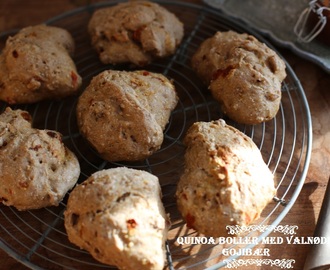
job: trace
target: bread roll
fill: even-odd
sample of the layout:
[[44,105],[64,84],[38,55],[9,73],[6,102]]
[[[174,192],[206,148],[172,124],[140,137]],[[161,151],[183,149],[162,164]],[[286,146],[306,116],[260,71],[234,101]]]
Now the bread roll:
[[161,147],[164,138],[163,131],[169,120],[170,114],[178,102],[178,98],[173,84],[163,75],[142,70],[130,72],[122,71],[107,70],[94,77],[90,84],[79,98],[77,109],[77,115],[78,123],[81,133],[85,137],[104,159],[111,161],[129,161],[140,160],[148,157]]
[[274,118],[279,109],[281,98],[281,85],[286,76],[285,65],[284,61],[271,49],[264,44],[260,42],[254,37],[245,33],[241,34],[231,31],[226,32],[218,32],[213,36],[204,41],[192,57],[192,67],[208,86],[214,98],[219,102],[224,113],[230,118],[238,123],[247,124],[257,124]]
[[273,175],[264,162],[259,150],[250,138],[238,130],[228,125],[222,120],[209,122],[197,122],[189,129],[184,141],[187,147],[185,155],[185,169],[178,184],[176,193],[178,208],[187,223],[188,227],[195,229],[199,232],[212,237],[227,236],[226,225],[248,225],[259,217],[262,211],[275,195]]
[[183,25],[175,15],[160,5],[147,1],[129,1],[124,3],[120,3],[114,6],[100,9],[95,11],[89,23],[88,28],[91,38],[92,44],[98,53],[101,61],[106,64],[112,64],[131,63],[137,66],[144,66],[156,59],[165,57],[173,54],[180,43],[183,37],[184,32]]
[[30,127],[32,118],[28,112],[20,110],[13,110],[8,107],[0,116],[0,200],[3,204],[16,207],[19,210],[36,209],[48,206],[57,206],[66,194],[76,183],[80,174],[80,168],[79,163],[75,155],[63,144],[60,133],[50,130],[41,130]]
[[123,167],[99,171],[95,173],[71,192],[65,213],[65,227],[70,241],[80,247],[88,251],[97,260],[103,263],[116,266],[120,269],[149,269],[160,270],[164,268],[165,254],[165,243],[170,223],[169,218],[165,213],[161,200],[161,190],[157,177],[147,172]]
[[74,41],[69,32],[64,29],[52,26],[39,25],[23,28],[14,36],[7,39],[5,47],[0,57],[0,99],[10,104],[33,103],[47,99],[60,99],[76,93],[81,84],[81,78],[77,72],[76,67],[71,57],[74,51]]

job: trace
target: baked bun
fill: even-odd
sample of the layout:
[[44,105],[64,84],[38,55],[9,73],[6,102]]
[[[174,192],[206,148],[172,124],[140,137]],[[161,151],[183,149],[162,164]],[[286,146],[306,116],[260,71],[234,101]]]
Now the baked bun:
[[281,98],[281,86],[282,82],[286,76],[284,61],[272,50],[252,36],[245,33],[241,34],[231,31],[226,32],[218,32],[212,37],[204,41],[192,57],[192,67],[209,87],[212,94],[215,99],[220,102],[223,111],[228,117],[237,122],[244,124],[257,124],[274,118],[279,109]]
[[114,6],[100,9],[94,12],[88,26],[89,33],[91,37],[92,44],[98,53],[101,61],[106,64],[112,64],[131,63],[137,66],[144,66],[150,63],[156,58],[162,58],[173,54],[180,43],[183,37],[184,32],[183,25],[175,15],[163,7],[155,3],[144,1],[130,1],[118,4]]
[[148,172],[120,167],[119,168],[104,170],[96,172],[80,185],[76,186],[70,194],[64,215],[65,221],[65,227],[70,241],[76,245],[88,251],[97,260],[103,263],[116,266],[120,269],[149,269],[160,270],[164,268],[165,254],[165,243],[170,223],[169,218],[165,213],[161,200],[161,191],[158,178]]
[[258,218],[265,207],[275,195],[273,176],[264,161],[258,148],[250,138],[238,130],[226,124],[224,120],[209,122],[197,122],[190,127],[184,140],[187,149],[185,155],[185,170],[179,181],[176,192],[178,208],[187,223],[188,227],[193,228],[206,235],[216,237],[228,235],[226,225],[237,225],[244,226],[249,224]]
[[76,93],[81,84],[81,78],[77,72],[75,65],[71,57],[74,50],[74,41],[71,35],[65,30],[57,27],[42,25],[37,25],[24,28],[14,36],[7,39],[5,47],[0,57],[0,99],[10,104],[28,103],[32,103],[47,99],[59,99]]
[[163,141],[163,131],[169,120],[171,112],[175,107],[178,101],[174,86],[166,77],[160,74],[148,72],[143,70],[130,72],[122,71],[107,70],[94,77],[89,85],[84,92],[79,98],[77,106],[77,115],[78,123],[81,134],[85,137],[104,159],[111,161],[130,161],[145,159],[159,149]]
[[80,174],[80,169],[78,161],[74,154],[70,150],[64,146],[59,133],[51,130],[40,130],[31,127],[31,117],[28,112],[20,110],[13,110],[8,107],[0,116],[0,200],[3,204],[16,207],[19,210],[36,209],[48,206],[54,206],[58,205],[65,195],[75,184]]

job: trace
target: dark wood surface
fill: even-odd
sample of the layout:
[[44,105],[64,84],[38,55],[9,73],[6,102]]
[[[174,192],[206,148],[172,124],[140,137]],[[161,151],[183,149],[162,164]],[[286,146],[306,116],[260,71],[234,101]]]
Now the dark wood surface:
[[[314,64],[295,55],[292,52],[282,48],[278,48],[289,62],[300,80],[307,97],[311,111],[313,127],[313,144],[311,162],[307,177],[300,194],[296,202],[288,214],[281,223],[287,225],[298,225],[299,229],[296,236],[312,236],[321,206],[322,201],[330,174],[330,79],[330,75]],[[12,29],[40,23],[54,16],[88,3],[101,1],[73,0],[59,0],[55,1],[35,0],[30,1],[20,0],[0,0],[0,32]],[[271,245],[271,258],[289,258],[295,260],[294,269],[302,269],[309,249],[311,245]],[[5,252],[0,249],[0,269],[14,269],[18,270],[27,268],[9,256]],[[250,266],[242,269],[263,269],[262,266]],[[202,1],[185,1],[203,4]],[[258,246],[267,248],[267,244]]]

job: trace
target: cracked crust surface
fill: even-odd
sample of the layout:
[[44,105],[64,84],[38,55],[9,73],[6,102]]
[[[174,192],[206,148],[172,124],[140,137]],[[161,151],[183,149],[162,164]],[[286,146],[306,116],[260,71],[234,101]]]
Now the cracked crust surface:
[[20,210],[36,209],[48,206],[58,205],[65,195],[75,184],[80,174],[80,167],[77,158],[69,149],[64,146],[59,133],[51,130],[42,130],[31,128],[31,117],[28,112],[20,110],[12,110],[8,108],[0,116],[0,200],[3,204],[15,207]]
[[140,160],[149,156],[159,149],[163,141],[163,131],[170,118],[170,114],[178,102],[178,98],[173,83],[161,74],[148,72],[143,70],[130,72],[124,71],[107,70],[94,77],[90,84],[79,98],[77,106],[77,117],[79,128],[82,134],[98,152],[103,158],[109,161],[124,161]]
[[101,61],[106,64],[132,63],[138,66],[144,66],[150,63],[156,58],[162,58],[173,54],[183,38],[183,25],[174,14],[158,4],[146,1],[131,1],[118,4],[112,7],[99,9],[93,15],[89,23],[88,27],[92,42],[92,44],[98,53]]
[[21,29],[16,35],[7,39],[5,47],[0,57],[0,99],[10,104],[32,103],[47,99],[59,99],[76,93],[81,84],[81,78],[77,72],[76,67],[71,57],[74,50],[74,41],[72,37],[66,30],[57,27],[42,25],[37,25]]
[[161,201],[161,191],[158,178],[148,172],[121,167],[113,169],[103,170],[95,173],[71,192],[68,200],[67,209],[64,214],[65,220],[65,226],[70,241],[91,253],[94,258],[106,264],[115,265],[121,269],[151,269],[158,270],[163,269],[165,258],[165,243],[170,223],[169,218],[166,214]]
[[285,67],[285,63],[275,52],[252,36],[244,33],[240,34],[233,31],[226,32],[218,32],[212,37],[204,41],[192,57],[192,67],[208,86],[213,96],[220,104],[224,113],[234,121],[245,124],[257,124],[272,119],[278,112],[281,100],[281,85],[286,76]]
[[259,217],[262,211],[275,195],[273,176],[264,161],[258,148],[250,138],[236,129],[228,125],[222,120],[209,122],[197,122],[189,129],[184,141],[187,147],[185,155],[185,169],[179,181],[176,193],[178,208],[186,221],[188,227],[195,229],[199,232],[212,237],[227,236],[226,225],[248,225]]

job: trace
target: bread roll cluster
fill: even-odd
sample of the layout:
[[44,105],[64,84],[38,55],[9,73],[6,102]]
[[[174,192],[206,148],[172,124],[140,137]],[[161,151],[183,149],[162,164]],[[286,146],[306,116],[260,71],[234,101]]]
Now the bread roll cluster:
[[[78,158],[63,143],[59,132],[32,128],[30,113],[20,110],[13,110],[8,107],[0,116],[0,200],[3,204],[15,206],[19,210],[35,209],[58,204],[72,187],[64,215],[64,221],[69,240],[76,245],[86,250],[98,261],[124,269],[163,269],[165,262],[165,243],[171,222],[162,203],[161,186],[157,177],[148,172],[122,167],[98,171],[77,185],[80,169]],[[158,4],[146,1],[131,1],[94,11],[87,28],[93,47],[102,63],[115,65],[126,64],[144,69],[131,71],[107,69],[94,76],[77,99],[76,116],[80,134],[102,158],[111,162],[144,160],[161,148],[164,138],[164,131],[179,100],[174,81],[161,74],[148,71],[147,65],[175,53],[184,37],[184,26],[176,16]],[[186,147],[184,170],[178,182],[176,193],[177,207],[189,227],[207,236],[227,236],[226,225],[247,225],[259,218],[260,214],[276,193],[273,175],[265,163],[258,148],[251,139],[221,119],[208,122],[196,122],[189,128],[183,141]],[[219,103],[225,115],[237,122],[245,124],[257,124],[274,118],[279,108],[281,99],[281,85],[286,75],[284,62],[276,53],[251,35],[229,32],[218,32],[204,41],[192,56],[191,65]],[[0,99],[10,104],[34,103],[47,99],[61,99],[76,93],[83,83],[73,60],[74,40],[66,30],[57,27],[38,25],[25,28],[7,40],[6,46],[0,56]]]

